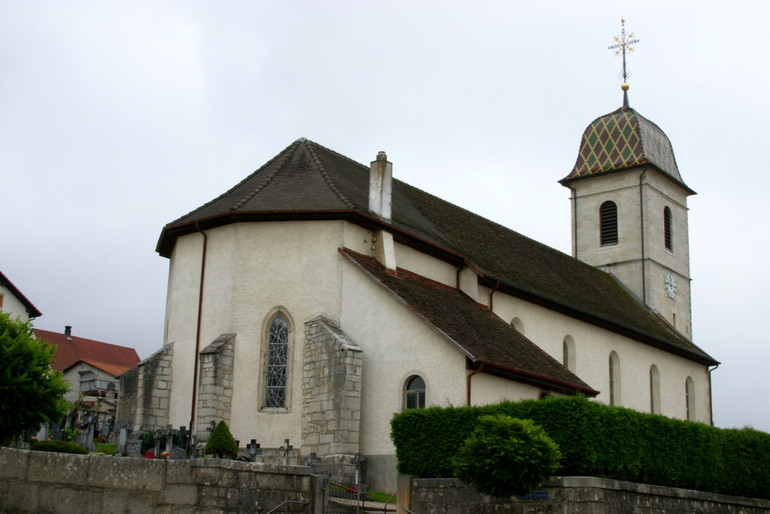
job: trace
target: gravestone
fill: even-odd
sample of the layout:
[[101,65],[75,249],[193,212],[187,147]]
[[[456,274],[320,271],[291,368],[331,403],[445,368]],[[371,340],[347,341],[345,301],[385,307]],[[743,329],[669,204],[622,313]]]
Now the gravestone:
[[170,452],[169,457],[167,458],[172,459],[179,460],[186,459],[186,451],[184,448],[178,447],[174,447]]
[[173,448],[173,440],[174,436],[179,432],[171,427],[173,426],[169,424],[166,428],[161,434],[165,436],[165,451],[170,454],[170,453]]
[[116,427],[118,431],[117,452],[120,455],[127,453],[126,447],[128,439],[128,432],[133,428],[133,424],[128,422],[124,420],[118,423]]
[[125,452],[130,457],[140,457],[142,456],[141,452],[142,442],[140,439],[127,440]]
[[102,420],[99,425],[99,436],[109,440],[112,430],[112,424],[113,424],[112,420]]
[[290,439],[286,438],[285,441],[284,445],[280,449],[283,453],[283,465],[286,466],[288,465],[289,452],[293,449],[293,447],[290,443]]
[[51,429],[51,436],[52,440],[58,440],[56,441],[62,440],[63,436],[63,432],[62,427],[59,423],[53,423]]
[[95,420],[92,414],[87,414],[84,421],[81,425],[81,433],[77,437],[76,441],[78,445],[90,451],[94,451],[94,430]]
[[44,441],[48,440],[48,425],[42,423],[36,435],[36,439],[39,441]]

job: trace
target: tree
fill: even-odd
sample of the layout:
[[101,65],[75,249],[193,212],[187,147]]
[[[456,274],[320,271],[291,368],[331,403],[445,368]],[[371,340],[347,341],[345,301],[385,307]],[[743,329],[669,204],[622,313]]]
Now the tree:
[[55,348],[50,344],[35,337],[30,322],[11,318],[9,313],[0,313],[0,444],[7,444],[15,437],[29,430],[35,430],[42,422],[55,422],[66,414],[69,405],[62,397],[69,389],[69,385],[60,372],[53,370],[50,364],[55,356]]
[[205,447],[205,453],[231,457],[236,459],[238,452],[238,446],[226,423],[222,420],[216,425],[209,438]]
[[558,469],[561,455],[557,445],[548,436],[543,429],[530,420],[521,420],[504,415],[480,416],[477,426],[460,448],[454,460],[455,475],[463,482],[473,486],[482,493],[500,498],[501,513],[505,499],[513,495],[524,495],[530,493]]

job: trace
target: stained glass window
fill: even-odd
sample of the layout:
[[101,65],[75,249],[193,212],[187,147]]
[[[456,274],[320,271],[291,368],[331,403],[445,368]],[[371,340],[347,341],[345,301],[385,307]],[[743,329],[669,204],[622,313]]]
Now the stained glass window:
[[271,408],[282,408],[286,407],[287,372],[288,354],[288,339],[289,327],[284,317],[280,314],[275,317],[270,326],[267,362],[266,401],[266,407]]

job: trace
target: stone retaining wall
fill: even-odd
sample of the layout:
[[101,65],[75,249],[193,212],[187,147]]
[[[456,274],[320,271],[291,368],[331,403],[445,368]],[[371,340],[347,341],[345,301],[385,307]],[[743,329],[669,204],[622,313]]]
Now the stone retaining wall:
[[297,512],[321,514],[323,506],[323,478],[311,475],[310,470],[304,467],[278,466],[217,459],[163,460],[94,455],[79,455],[0,448],[0,512],[108,513],[119,512],[246,512],[265,513],[288,499],[302,504],[286,504],[279,512]]
[[[550,514],[556,512],[563,514],[670,513],[701,513],[740,514],[766,513],[770,511],[770,501],[751,499],[711,493],[590,477],[553,477],[528,499],[518,499],[505,503],[505,513]],[[481,495],[473,488],[462,484],[455,478],[421,479],[403,475],[399,477],[398,500],[399,512],[404,512],[403,507],[420,514],[463,514],[471,512],[481,514],[492,514],[497,512],[499,500]]]

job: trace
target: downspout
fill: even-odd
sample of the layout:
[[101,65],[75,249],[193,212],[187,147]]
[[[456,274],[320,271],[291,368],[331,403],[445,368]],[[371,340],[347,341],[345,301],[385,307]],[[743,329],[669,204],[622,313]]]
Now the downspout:
[[498,290],[500,286],[500,282],[498,280],[495,285],[495,286],[490,293],[489,300],[489,311],[493,313],[494,313],[494,299],[493,301],[494,293]]
[[646,272],[645,249],[645,245],[644,214],[644,199],[642,187],[644,179],[647,173],[646,167],[640,175],[639,182],[640,210],[640,220],[641,242],[641,259],[643,295],[643,304],[647,306],[646,297]]
[[203,236],[199,292],[197,318],[195,350],[195,354],[193,372],[193,381],[191,405],[191,416],[189,424],[191,438],[195,433],[194,428],[196,417],[197,392],[200,343],[201,327],[202,305],[204,289],[204,282],[207,248],[207,235],[200,228],[198,222],[195,223],[196,230]]
[[712,368],[708,369],[708,376],[709,398],[710,422],[711,426],[715,425],[714,424],[713,415],[713,409],[712,386],[712,372],[718,368],[720,364],[718,363]]
[[480,365],[479,369],[475,370],[468,374],[467,379],[467,392],[466,405],[469,406],[471,405],[471,380],[474,375],[483,371],[484,367],[483,361]]

